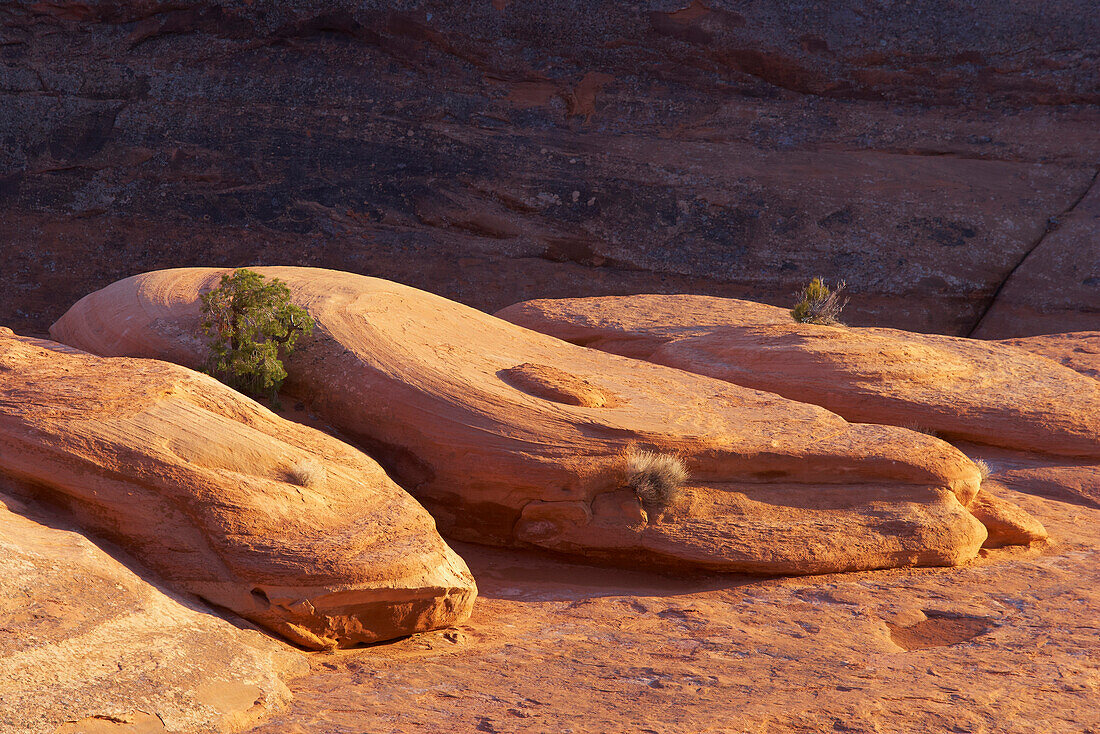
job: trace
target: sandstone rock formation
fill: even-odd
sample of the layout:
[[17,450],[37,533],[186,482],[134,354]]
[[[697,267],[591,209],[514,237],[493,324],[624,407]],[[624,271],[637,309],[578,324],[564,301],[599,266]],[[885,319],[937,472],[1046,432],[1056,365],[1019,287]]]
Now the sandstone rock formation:
[[[501,544],[525,543],[564,552],[628,562],[687,565],[725,571],[807,573],[907,565],[954,565],[972,557],[986,538],[985,528],[965,508],[978,491],[980,472],[962,453],[936,438],[895,427],[851,424],[823,409],[702,376],[570,345],[430,294],[387,281],[327,270],[281,267],[255,270],[287,281],[296,303],[308,309],[318,328],[288,362],[287,388],[378,458],[402,485],[423,501],[451,537]],[[102,354],[154,356],[196,365],[206,352],[196,337],[200,293],[215,286],[224,270],[191,268],[155,272],[123,280],[82,299],[51,330],[56,339]],[[667,508],[645,508],[624,483],[624,452],[634,447],[682,456],[692,479]]]
[[1021,348],[1044,356],[1087,376],[1100,380],[1100,331],[1048,334],[1022,338],[1002,340],[1001,343]]
[[1033,542],[1046,539],[1048,534],[1044,526],[1016,505],[1006,500],[999,494],[993,494],[985,484],[967,508],[981,521],[988,531],[988,537],[983,547],[993,548],[1011,545],[1028,545]]
[[[587,566],[558,557],[460,544],[455,547],[469,563],[482,589],[477,616],[494,621],[326,659],[310,676],[293,680],[292,706],[254,732],[268,734],[340,728],[350,731],[436,731],[493,730],[504,733],[573,731],[577,734],[644,731],[703,732],[897,734],[917,732],[1080,733],[1100,729],[1100,708],[1096,694],[1100,645],[1100,508],[1036,496],[1023,481],[1003,496],[1044,521],[1056,542],[1040,547],[985,550],[976,560],[959,568],[898,570],[779,579],[653,574]],[[978,453],[998,469],[1035,458],[998,452],[996,458]]]
[[[306,647],[317,648],[383,640],[465,620],[477,590],[467,568],[437,534],[432,518],[367,456],[318,431],[286,421],[209,377],[175,365],[149,360],[105,359],[42,341],[18,337],[0,332],[0,470],[22,494],[62,506],[81,527],[117,542],[170,585],[238,613]],[[323,477],[308,487],[291,482],[295,467],[308,460],[324,465]]]
[[30,508],[0,493],[0,734],[53,734],[57,732],[170,732],[189,733],[238,731],[286,704],[290,696],[283,679],[309,671],[302,655],[256,631],[239,628],[184,599],[167,595],[76,532],[44,524],[23,516]]
[[810,277],[845,278],[860,295],[853,322],[966,335],[1000,297],[1054,321],[1093,306],[1072,329],[1097,328],[1096,222],[1074,215],[1097,195],[1100,122],[1095,70],[1100,29],[1093,0],[881,4],[872,0],[774,3],[586,0],[546,0],[542,3],[349,0],[8,0],[0,5],[0,236],[8,259],[0,273],[0,314],[21,331],[42,330],[81,295],[137,272],[182,265],[292,263],[381,275],[491,311],[530,298],[650,292],[701,292],[785,303]]
[[992,342],[879,328],[865,328],[794,323],[786,310],[740,300],[698,296],[640,296],[530,301],[506,308],[497,315],[520,325],[579,344],[671,366],[827,408],[849,420],[932,429],[947,438],[1060,455],[1100,458],[1100,383],[1025,350]]

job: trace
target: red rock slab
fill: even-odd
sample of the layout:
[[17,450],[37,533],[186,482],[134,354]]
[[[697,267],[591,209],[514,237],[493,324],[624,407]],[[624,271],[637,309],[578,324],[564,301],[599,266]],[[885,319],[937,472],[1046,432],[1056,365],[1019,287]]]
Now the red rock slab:
[[1020,338],[1000,340],[1000,343],[1024,349],[1042,355],[1082,374],[1100,380],[1100,331],[1087,331],[1053,334],[1047,334]]
[[1048,534],[1044,526],[1017,505],[994,493],[992,487],[993,483],[984,483],[982,488],[967,508],[986,526],[989,535],[983,547],[992,548],[1013,545],[1025,545],[1048,539]]
[[[808,573],[913,564],[953,565],[975,555],[987,533],[965,508],[981,481],[976,467],[952,446],[923,434],[887,426],[853,425],[824,409],[693,374],[573,346],[422,291],[382,280],[328,270],[283,267],[256,269],[287,282],[295,301],[310,311],[318,328],[288,363],[288,390],[310,402],[317,413],[381,460],[399,482],[424,502],[450,536],[496,544],[529,544],[616,562],[675,565],[771,573]],[[154,272],[126,279],[84,298],[52,328],[55,338],[98,353],[155,356],[189,364],[201,363],[206,351],[198,337],[199,294],[215,286],[225,270],[192,268]],[[633,446],[682,456],[692,478],[679,499],[663,511],[645,508],[624,486],[625,452]]]
[[[1052,544],[985,549],[974,561],[958,568],[912,569],[773,579],[697,574],[661,574],[593,567],[550,554],[458,545],[478,579],[481,596],[470,623],[455,632],[438,632],[370,649],[341,651],[314,660],[312,673],[290,683],[296,695],[289,709],[254,733],[275,734],[340,727],[350,731],[458,731],[488,729],[510,734],[572,730],[578,734],[645,731],[783,734],[846,731],[864,734],[955,731],[1030,734],[1037,731],[1079,734],[1100,727],[1096,690],[1100,642],[1100,508],[1037,497],[1022,483],[1019,491],[996,492],[1043,521],[1054,539]],[[401,705],[415,696],[416,706]]]
[[[118,543],[172,586],[231,610],[306,647],[320,648],[378,641],[461,622],[470,612],[477,588],[463,562],[439,537],[432,518],[367,456],[326,434],[285,420],[207,376],[165,362],[130,359],[105,359],[42,341],[8,335],[0,334],[0,471],[12,478],[23,493],[64,506],[80,526]],[[313,480],[304,487],[295,474],[303,464],[313,467]]]
[[825,407],[849,420],[914,427],[937,432],[947,438],[1068,456],[1100,457],[1100,384],[1050,360],[1012,346],[979,340],[885,329],[794,323],[784,309],[732,299],[698,296],[638,296],[532,301],[509,307],[498,314],[514,323],[593,348],[621,353]]
[[1069,466],[1026,466],[1007,469],[998,479],[1005,485],[1016,489],[1025,488],[1038,494],[1087,507],[1100,508],[1100,465],[1071,465]]
[[257,631],[241,628],[201,608],[194,600],[173,596],[149,582],[83,536],[48,516],[32,519],[25,504],[0,493],[0,702],[0,734],[51,734],[59,732],[227,732],[239,730],[284,707],[291,697],[284,680],[308,671],[306,657]]

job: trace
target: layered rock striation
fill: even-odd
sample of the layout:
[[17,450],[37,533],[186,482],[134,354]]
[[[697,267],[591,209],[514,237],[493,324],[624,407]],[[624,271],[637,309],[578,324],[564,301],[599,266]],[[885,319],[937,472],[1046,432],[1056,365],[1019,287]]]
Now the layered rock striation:
[[[958,450],[936,438],[892,426],[851,424],[828,410],[711,378],[567,344],[434,295],[387,281],[328,270],[281,267],[256,269],[288,283],[295,302],[308,310],[318,327],[288,362],[287,389],[378,458],[401,484],[423,502],[450,536],[493,544],[526,544],[601,559],[764,573],[806,573],[910,565],[955,565],[972,557],[988,536],[985,527],[966,509],[982,481],[977,467]],[[223,271],[209,267],[160,271],[130,278],[85,297],[52,328],[54,338],[101,354],[150,356],[196,365],[206,354],[197,334],[200,294],[216,285]],[[638,449],[682,457],[691,478],[666,507],[645,506],[628,486],[629,453]]]
[[282,263],[338,268],[405,282],[490,311],[529,298],[653,292],[696,292],[784,303],[812,276],[847,280],[860,295],[856,322],[925,331],[1000,337],[1098,327],[1097,162],[1100,158],[1100,97],[1095,83],[1100,27],[1092,0],[882,4],[868,0],[773,3],[675,1],[547,0],[541,3],[348,0],[9,0],[0,9],[0,234],[8,258],[0,274],[0,315],[19,331],[42,331],[80,296],[130,274],[179,265]]
[[[440,538],[431,517],[367,456],[322,432],[284,420],[206,375],[154,360],[105,359],[48,342],[0,333],[0,471],[15,492],[61,507],[80,527],[119,544],[174,589],[190,592],[266,627],[305,647],[320,648],[383,640],[464,621],[470,612],[477,588],[463,561]],[[298,478],[303,462],[315,466],[307,483]]]
[[497,315],[520,325],[596,349],[632,356],[824,407],[851,421],[907,426],[935,432],[946,437],[1020,450],[1100,459],[1100,383],[1047,358],[1011,345],[949,336],[919,334],[892,329],[794,323],[785,309],[745,301],[701,296],[640,296],[530,301],[508,307]]

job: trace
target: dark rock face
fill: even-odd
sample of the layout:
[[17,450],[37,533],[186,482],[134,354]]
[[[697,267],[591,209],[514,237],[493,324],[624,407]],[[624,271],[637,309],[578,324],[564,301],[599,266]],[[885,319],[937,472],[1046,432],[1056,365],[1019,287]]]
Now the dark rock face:
[[849,281],[849,321],[931,331],[989,336],[1100,328],[1100,229],[1092,213],[1075,211],[1094,185],[1100,155],[1100,21],[1090,0],[917,2],[894,8],[864,0],[829,3],[572,1],[448,3],[100,0],[37,2],[18,0],[0,5],[0,320],[15,329],[42,331],[81,295],[135,272],[184,265],[294,264],[329,267],[398,280],[489,310],[529,298],[646,292],[686,292],[746,297],[784,305],[810,276]]

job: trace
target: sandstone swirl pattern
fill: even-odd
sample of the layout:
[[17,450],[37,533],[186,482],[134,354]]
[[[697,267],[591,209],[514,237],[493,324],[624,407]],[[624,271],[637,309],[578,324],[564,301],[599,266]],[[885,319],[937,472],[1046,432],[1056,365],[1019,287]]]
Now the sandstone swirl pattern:
[[[42,341],[17,337],[0,331],[0,471],[15,492],[64,506],[79,526],[118,543],[172,586],[229,609],[307,647],[319,648],[382,640],[459,622],[468,617],[477,588],[463,561],[438,536],[432,518],[366,455],[319,431],[286,421],[209,377],[172,364],[150,360],[105,359]],[[325,477],[314,486],[298,486],[289,480],[294,467],[306,459],[323,464]]]
[[[288,388],[386,465],[394,477],[432,511],[446,534],[493,544],[529,544],[588,557],[764,573],[810,573],[915,565],[955,565],[975,556],[988,533],[967,508],[981,484],[978,469],[953,446],[923,434],[888,426],[851,424],[822,408],[686,372],[570,345],[430,294],[384,280],[319,269],[276,267],[255,270],[287,281],[296,302],[309,310],[319,328],[288,363]],[[201,360],[204,348],[195,338],[200,294],[215,285],[225,270],[192,268],[152,272],[120,281],[81,300],[51,329],[55,339],[102,354],[158,357],[193,365]],[[623,452],[632,446],[682,455],[691,474],[689,485],[666,510],[647,512],[622,484]]]
[[574,343],[671,366],[827,408],[849,420],[933,429],[945,437],[1026,451],[1100,459],[1100,383],[1044,357],[1007,344],[882,328],[865,328],[793,323],[786,309],[735,299],[685,295],[641,295],[633,296],[528,301],[499,311],[500,318]]

